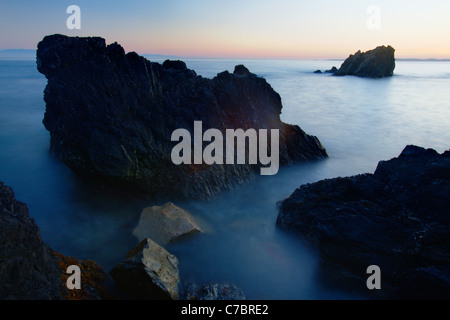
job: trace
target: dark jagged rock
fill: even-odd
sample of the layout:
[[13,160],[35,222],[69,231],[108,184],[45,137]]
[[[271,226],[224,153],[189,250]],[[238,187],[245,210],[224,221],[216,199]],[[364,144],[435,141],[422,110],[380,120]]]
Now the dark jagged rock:
[[339,69],[332,73],[337,76],[351,75],[361,77],[379,78],[392,76],[395,68],[395,50],[390,46],[380,46],[372,50],[363,53],[359,51],[353,55],[350,55],[344,62]]
[[171,133],[180,127],[189,130],[192,136],[194,121],[203,121],[203,131],[215,127],[224,133],[226,129],[280,129],[280,164],[285,165],[298,161],[321,159],[328,155],[318,139],[305,133],[297,126],[287,125],[279,120],[282,106],[280,97],[265,80],[251,73],[243,66],[237,66],[233,74],[226,71],[219,74],[214,79],[206,79],[186,68],[183,62],[166,61],[163,65],[151,62],[133,52],[126,54],[122,47],[116,43],[106,46],[104,39],[98,37],[84,38],[54,35],[45,37],[38,45],[37,58],[37,69],[47,77],[48,83],[44,93],[46,110],[43,122],[51,137],[51,150],[68,166],[76,172],[124,189],[152,194],[176,196],[187,198],[209,198],[223,190],[228,189],[249,179],[260,165],[174,165],[171,160],[171,150],[177,144],[171,141]]
[[325,73],[330,73],[335,74],[338,70],[334,65],[330,70],[326,70]]
[[57,266],[57,258],[53,255],[52,251],[42,240],[39,229],[34,220],[30,218],[27,206],[15,199],[13,190],[0,181],[0,299],[26,300],[31,299],[47,300],[50,299],[62,299],[61,288],[60,273]]
[[167,70],[173,69],[174,70],[186,71],[187,69],[185,62],[178,60],[167,60],[163,62],[162,67]]
[[316,74],[322,74],[322,71],[321,70],[317,70],[313,72]]
[[382,290],[378,293],[387,298],[450,298],[450,150],[441,155],[434,151],[408,145],[398,158],[380,162],[374,174],[368,174],[345,178],[332,179],[302,186],[281,203],[277,224],[281,228],[295,231],[301,234],[320,251],[325,260],[348,271],[361,280],[361,285],[365,287],[367,277],[366,270],[369,265],[379,265],[382,273]]
[[[23,203],[16,200],[12,189],[0,181],[0,300],[51,300],[74,299],[80,300],[103,299],[113,299],[103,285],[106,275],[102,267],[91,261],[71,258],[55,252],[42,240],[39,229],[34,220],[30,218],[27,206]],[[71,291],[65,287],[67,278],[70,276],[66,274],[67,266],[76,264],[80,267],[82,274],[82,289]]]
[[243,65],[236,65],[233,74],[242,76],[246,76],[251,75],[251,72]]

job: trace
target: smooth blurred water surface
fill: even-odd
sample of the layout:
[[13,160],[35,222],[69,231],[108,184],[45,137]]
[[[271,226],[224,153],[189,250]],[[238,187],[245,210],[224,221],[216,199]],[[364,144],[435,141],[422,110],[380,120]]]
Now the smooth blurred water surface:
[[[276,229],[277,202],[286,198],[299,186],[326,178],[352,175],[374,171],[379,161],[398,156],[406,145],[414,144],[442,152],[450,148],[450,62],[398,62],[394,77],[374,80],[351,77],[334,77],[327,74],[313,74],[316,69],[326,70],[335,65],[339,67],[341,61],[321,61],[209,60],[187,59],[186,64],[204,77],[212,77],[225,70],[232,72],[236,64],[244,64],[254,73],[265,78],[282,97],[283,107],[282,120],[299,126],[310,134],[316,135],[327,149],[330,159],[284,168],[274,177],[257,177],[233,191],[224,193],[210,201],[174,202],[187,210],[207,228],[207,233],[167,248],[178,257],[183,281],[231,282],[241,287],[249,299],[358,299],[366,297],[339,284],[332,285],[323,281],[317,253],[292,236]],[[47,80],[36,70],[35,61],[0,61],[0,180],[13,188],[18,200],[27,203],[31,215],[39,225],[44,240],[55,250],[68,255],[95,260],[109,270],[123,259],[128,250],[139,242],[132,233],[143,207],[162,204],[129,197],[121,197],[80,180],[67,168],[49,154],[49,135],[42,124],[45,108],[42,94]]]

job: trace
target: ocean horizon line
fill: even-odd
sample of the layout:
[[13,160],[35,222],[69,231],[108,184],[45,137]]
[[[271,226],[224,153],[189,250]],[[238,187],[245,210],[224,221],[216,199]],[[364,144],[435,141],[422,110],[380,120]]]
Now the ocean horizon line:
[[[264,57],[212,57],[190,56],[183,56],[167,54],[147,53],[141,53],[134,51],[128,51],[130,52],[134,52],[148,59],[168,59],[191,60],[242,60],[246,61],[257,60],[275,60],[282,61],[280,60],[293,61],[343,61],[349,57],[341,58],[292,58],[270,57],[262,58]],[[34,60],[36,57],[36,53],[37,49],[0,49],[0,60],[6,60],[10,59],[15,60]],[[450,58],[413,58],[396,58],[396,61],[427,62],[450,62]]]

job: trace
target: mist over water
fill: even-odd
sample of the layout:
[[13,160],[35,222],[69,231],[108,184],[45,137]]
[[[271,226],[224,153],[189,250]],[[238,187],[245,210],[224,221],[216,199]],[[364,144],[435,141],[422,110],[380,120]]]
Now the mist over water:
[[[244,64],[252,72],[265,78],[282,97],[283,106],[282,121],[298,125],[309,134],[316,135],[328,151],[330,159],[281,168],[277,176],[255,176],[252,181],[209,201],[173,202],[191,213],[208,232],[183,242],[166,246],[168,250],[179,258],[182,281],[232,282],[242,288],[248,299],[308,299],[365,298],[360,292],[349,291],[340,285],[329,286],[322,280],[318,253],[307,246],[296,236],[277,230],[275,223],[278,212],[277,202],[286,198],[300,185],[338,176],[346,176],[375,171],[378,162],[398,156],[406,145],[414,144],[442,152],[450,147],[450,62],[398,62],[394,77],[374,80],[351,77],[334,77],[327,74],[312,74],[315,69],[326,70],[342,62],[329,61],[201,60],[186,60],[187,66],[206,78],[225,70],[232,72],[236,64]],[[109,270],[117,263],[123,260],[127,252],[140,241],[131,235],[143,208],[153,205],[162,205],[165,201],[151,202],[138,198],[122,196],[79,179],[65,166],[49,154],[49,134],[42,124],[45,108],[43,97],[46,80],[37,70],[34,61],[0,61],[0,180],[14,189],[17,199],[27,204],[40,229],[44,241],[54,249],[66,255],[95,260]]]

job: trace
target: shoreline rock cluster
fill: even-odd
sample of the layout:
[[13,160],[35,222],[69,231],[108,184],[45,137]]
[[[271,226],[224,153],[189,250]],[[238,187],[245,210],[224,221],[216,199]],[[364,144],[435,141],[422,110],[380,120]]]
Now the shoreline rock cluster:
[[319,250],[324,260],[339,269],[343,269],[359,280],[364,287],[367,278],[366,269],[371,265],[378,265],[382,272],[383,287],[378,294],[385,298],[400,299],[404,298],[433,299],[450,298],[450,151],[440,154],[433,150],[408,145],[398,158],[380,162],[374,174],[367,174],[344,178],[329,179],[299,187],[290,197],[282,202],[276,224],[279,228],[299,233],[306,241]]
[[[382,274],[382,290],[374,292],[376,296],[387,299],[450,299],[450,217],[448,209],[450,205],[450,150],[440,154],[433,150],[414,146],[407,146],[398,158],[380,162],[374,174],[363,174],[351,177],[329,179],[301,186],[288,198],[281,202],[276,224],[281,229],[297,233],[320,252],[324,262],[350,281],[357,280],[363,288],[367,278],[366,269],[373,264],[380,267]],[[164,245],[200,233],[201,229],[187,212],[170,202],[161,207],[145,208],[135,230],[137,237],[145,236],[138,246],[130,250],[125,260],[112,269],[110,273],[119,289],[133,299],[156,299],[245,300],[242,290],[231,284],[181,284],[178,268],[179,261],[161,245],[149,238],[154,237]],[[74,261],[86,266],[85,272],[94,269],[95,286],[88,282],[81,299],[108,299],[112,297],[102,285],[105,277],[101,268],[94,263],[84,262],[57,254],[42,241],[37,227],[24,204],[15,200],[13,190],[0,182],[0,274],[3,280],[0,295],[1,299],[70,299],[61,279],[64,270],[61,266],[61,260],[67,264]],[[156,220],[162,228],[158,229],[152,228]]]
[[168,300],[245,300],[245,296],[242,290],[233,284],[228,283],[212,284],[214,283],[198,284],[193,282],[185,283],[181,279],[179,271],[179,262],[176,256],[167,251],[165,246],[171,243],[178,242],[203,232],[201,227],[197,224],[194,218],[186,211],[172,203],[167,203],[162,206],[153,206],[142,210],[138,224],[132,233],[139,239],[140,243],[128,252],[125,260],[116,265],[110,272],[119,290],[129,298],[133,299]]
[[[135,247],[131,249],[124,260],[107,273],[101,266],[91,260],[84,260],[57,253],[42,241],[39,228],[31,217],[25,204],[16,200],[12,189],[0,181],[0,279],[2,284],[0,288],[0,300],[113,300],[117,299],[178,300],[245,300],[245,296],[241,289],[230,283],[214,284],[181,283],[178,267],[179,263],[177,258],[171,254],[160,244],[147,237]],[[155,238],[163,244],[179,241],[202,231],[188,213],[170,202],[163,206],[144,209],[137,228],[139,232],[135,235],[146,234]],[[66,283],[68,277],[67,268],[73,264],[81,269],[81,290],[67,290]],[[156,230],[150,223],[161,223],[162,230]]]
[[225,283],[215,284],[210,283],[199,285],[195,283],[182,283],[178,267],[179,263],[177,257],[166,250],[165,246],[171,243],[178,242],[203,232],[202,229],[188,212],[170,202],[162,206],[155,206],[146,208],[142,211],[138,224],[132,233],[141,241],[138,245],[129,251],[124,261],[115,266],[110,272],[119,290],[129,298],[134,299],[167,300],[244,300],[245,296],[241,290],[232,284]]

